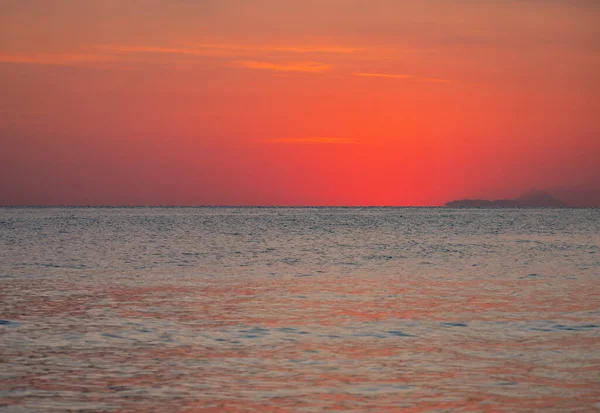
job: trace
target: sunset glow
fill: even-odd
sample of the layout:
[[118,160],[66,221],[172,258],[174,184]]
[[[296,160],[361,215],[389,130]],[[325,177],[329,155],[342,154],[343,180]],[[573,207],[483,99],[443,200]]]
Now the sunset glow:
[[187,0],[19,1],[0,1],[0,205],[440,205],[449,200],[467,197],[510,198],[534,187],[547,189],[574,205],[600,205],[600,24],[600,2],[582,0],[528,1],[504,0],[463,1],[345,0]]

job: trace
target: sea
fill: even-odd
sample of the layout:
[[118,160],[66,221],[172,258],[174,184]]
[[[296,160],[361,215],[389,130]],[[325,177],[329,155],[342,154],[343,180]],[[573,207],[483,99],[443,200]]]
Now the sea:
[[166,208],[0,208],[0,412],[278,412],[423,412],[600,412],[600,209],[316,208],[174,207]]

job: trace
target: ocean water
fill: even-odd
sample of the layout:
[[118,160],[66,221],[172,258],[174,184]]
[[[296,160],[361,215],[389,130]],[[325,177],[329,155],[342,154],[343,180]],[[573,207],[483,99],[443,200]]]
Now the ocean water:
[[600,412],[600,209],[460,210],[429,208],[0,208],[0,409],[4,412],[414,412]]

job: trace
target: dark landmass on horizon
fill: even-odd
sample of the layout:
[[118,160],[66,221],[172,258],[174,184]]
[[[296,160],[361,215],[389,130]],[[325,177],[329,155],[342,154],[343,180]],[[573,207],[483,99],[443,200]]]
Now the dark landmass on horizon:
[[541,190],[533,189],[514,200],[508,199],[495,200],[475,199],[467,199],[451,201],[445,204],[445,206],[453,208],[566,208],[570,206],[567,203]]

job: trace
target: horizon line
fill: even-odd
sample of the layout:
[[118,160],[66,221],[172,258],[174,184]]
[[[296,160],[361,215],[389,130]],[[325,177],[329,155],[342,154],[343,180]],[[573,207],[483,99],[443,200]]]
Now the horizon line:
[[379,207],[402,208],[430,208],[445,207],[445,205],[379,205],[375,204],[355,205],[334,204],[330,205],[324,204],[320,205],[316,204],[312,205],[284,204],[263,205],[243,204],[146,204],[59,204],[47,204],[43,205],[27,204],[4,205],[0,204],[0,208],[374,208]]
[[0,208],[37,208],[41,209],[46,208],[140,208],[434,208],[457,209],[599,209],[600,205],[592,206],[578,206],[552,207],[529,207],[525,206],[515,207],[498,207],[494,208],[472,207],[450,207],[446,205],[378,205],[374,204],[356,205],[345,205],[341,204],[327,205],[266,205],[234,204],[230,205],[224,204],[209,204],[187,205],[170,204],[164,205],[158,204],[154,205],[132,204],[116,204],[112,205],[108,204],[58,204],[36,205],[21,204],[7,205],[0,204]]

